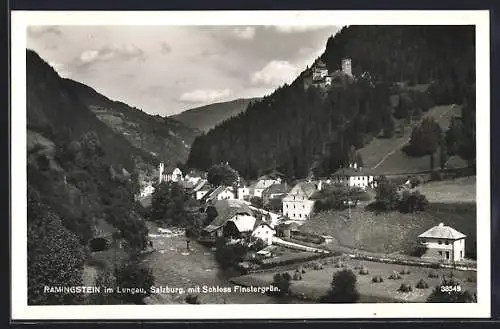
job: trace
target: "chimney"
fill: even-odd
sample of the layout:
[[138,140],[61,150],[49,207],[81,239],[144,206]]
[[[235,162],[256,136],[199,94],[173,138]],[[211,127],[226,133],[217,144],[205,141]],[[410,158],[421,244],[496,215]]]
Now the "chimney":
[[322,181],[320,180],[318,184],[317,188],[320,192],[322,189]]
[[439,227],[444,227],[444,223],[439,223]]
[[355,169],[357,169],[357,164],[358,163],[354,162],[353,167]]

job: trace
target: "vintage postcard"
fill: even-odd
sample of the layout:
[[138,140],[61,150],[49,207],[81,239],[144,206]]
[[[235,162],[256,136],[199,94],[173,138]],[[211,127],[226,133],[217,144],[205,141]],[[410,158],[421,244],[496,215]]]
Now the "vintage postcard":
[[12,256],[12,319],[160,319],[427,318],[490,317],[489,12],[485,11],[386,11],[64,12],[13,12],[12,17]]

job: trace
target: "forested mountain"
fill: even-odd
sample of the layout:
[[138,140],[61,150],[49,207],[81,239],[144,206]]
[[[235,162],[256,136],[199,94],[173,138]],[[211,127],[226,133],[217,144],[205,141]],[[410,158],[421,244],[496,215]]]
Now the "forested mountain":
[[246,110],[248,104],[259,99],[260,98],[251,98],[249,99],[237,99],[232,101],[216,103],[200,107],[187,110],[170,118],[172,118],[182,122],[188,126],[199,130],[203,132],[206,132],[226,120],[237,115]]
[[154,156],[155,159],[175,166],[179,162],[185,162],[188,156],[190,146],[195,136],[198,132],[177,120],[157,115],[153,116],[148,114],[137,108],[128,105],[122,102],[111,100],[88,86],[72,80],[65,79],[68,85],[78,97],[80,101],[86,105],[99,119],[107,125],[115,132],[124,137],[134,146]]
[[133,146],[122,136],[116,133],[96,117],[80,99],[72,85],[62,78],[33,51],[27,51],[27,123],[28,261],[28,304],[69,304],[82,302],[81,296],[64,294],[43,294],[43,286],[81,286],[83,263],[88,255],[88,242],[98,234],[97,228],[104,222],[116,229],[114,237],[125,242],[131,254],[143,249],[147,242],[147,227],[138,214],[139,207],[133,199],[138,187],[134,164],[153,161],[150,155]]
[[[396,120],[419,120],[421,115],[435,104],[461,104],[467,99],[472,100],[474,95],[475,71],[475,32],[472,26],[350,26],[328,39],[325,51],[321,57],[331,72],[339,68],[342,58],[351,58],[355,80],[334,84],[331,88],[323,89],[318,87],[304,88],[304,78],[312,72],[308,68],[290,85],[284,85],[271,94],[249,105],[246,111],[222,123],[210,131],[197,137],[193,143],[187,165],[205,170],[213,164],[227,161],[246,178],[254,178],[267,170],[276,168],[289,177],[304,177],[312,173],[318,176],[329,175],[346,163],[353,147],[358,149],[370,142],[373,138],[393,138]],[[465,110],[466,126],[473,127],[475,107],[466,105]],[[417,84],[431,85],[423,90],[411,87]],[[391,101],[396,94],[398,102]],[[474,134],[467,134],[471,139]]]

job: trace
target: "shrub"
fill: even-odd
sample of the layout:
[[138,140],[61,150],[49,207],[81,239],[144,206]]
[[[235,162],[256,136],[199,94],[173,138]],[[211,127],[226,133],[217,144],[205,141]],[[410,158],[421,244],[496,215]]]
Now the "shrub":
[[323,265],[322,264],[318,262],[314,262],[313,265],[313,269],[316,270],[321,270],[323,269]]
[[359,274],[362,275],[368,275],[369,273],[368,269],[366,267],[362,267],[364,268],[360,269]]
[[399,292],[405,292],[403,293],[411,292],[413,289],[411,285],[406,283],[403,283],[398,289]]
[[360,264],[358,264],[354,266],[355,271],[356,270],[360,270],[364,268],[364,266]]
[[279,296],[283,296],[289,293],[290,283],[290,274],[287,272],[283,273],[277,273],[274,275],[272,285],[278,288],[278,292],[271,292],[271,294],[275,294]]
[[428,277],[431,278],[438,278],[439,276],[439,274],[433,271],[431,271],[430,273],[429,271]]
[[394,271],[390,274],[389,279],[393,280],[397,280],[401,279],[401,276],[399,272],[395,271]]
[[293,280],[298,281],[298,280],[302,280],[302,275],[300,271],[296,271],[293,276]]
[[123,294],[119,297],[126,301],[131,302],[135,304],[141,304],[143,299],[151,294],[150,288],[154,283],[154,278],[151,269],[140,264],[133,263],[129,263],[115,269],[116,282],[120,287],[129,288],[143,288],[145,293],[129,294]]
[[324,303],[354,303],[358,301],[359,297],[359,293],[356,287],[356,275],[350,270],[344,269],[334,273],[333,278],[331,284],[331,288],[326,295],[319,300]]
[[343,268],[347,266],[341,261],[337,261],[334,266],[336,267],[334,268]]
[[198,295],[187,295],[185,298],[185,302],[189,304],[201,304],[198,298]]
[[383,282],[383,280],[382,276],[378,275],[376,277],[375,275],[372,279],[372,282],[375,283],[379,283]]
[[419,289],[425,289],[429,288],[429,286],[427,282],[425,280],[421,279],[420,279],[416,285],[416,288]]

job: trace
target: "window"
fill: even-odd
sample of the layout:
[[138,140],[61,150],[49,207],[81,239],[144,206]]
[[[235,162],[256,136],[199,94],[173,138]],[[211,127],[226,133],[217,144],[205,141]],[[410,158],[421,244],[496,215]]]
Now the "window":
[[445,241],[445,245],[449,245],[449,241]]
[[442,256],[442,251],[438,251],[439,255]]
[[305,205],[303,205],[303,209],[305,209]]
[[302,216],[302,214],[299,214],[300,219]]
[[441,245],[442,243],[441,239],[440,241],[439,239],[438,244]]

